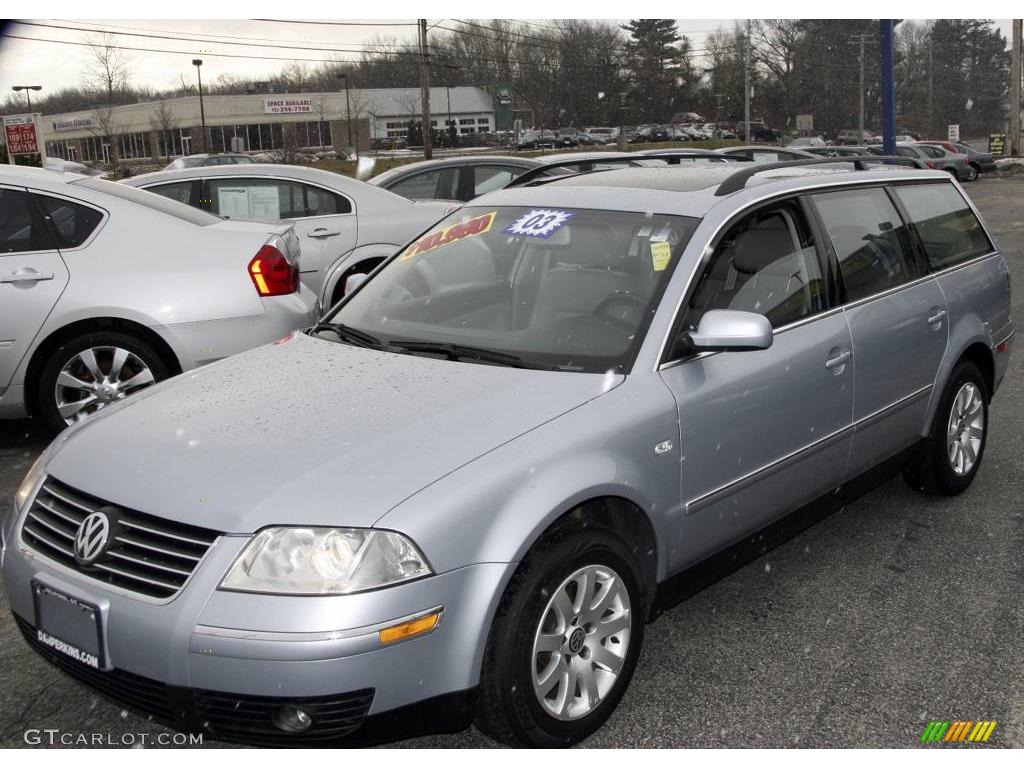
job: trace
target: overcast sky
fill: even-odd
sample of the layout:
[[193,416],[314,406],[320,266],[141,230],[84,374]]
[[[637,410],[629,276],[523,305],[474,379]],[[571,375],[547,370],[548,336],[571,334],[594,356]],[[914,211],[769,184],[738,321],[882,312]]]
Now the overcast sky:
[[[167,89],[179,85],[182,75],[190,82],[194,80],[195,71],[190,62],[196,56],[204,58],[203,83],[215,81],[220,74],[261,76],[271,74],[287,64],[287,60],[267,60],[216,57],[215,53],[289,58],[293,56],[315,60],[331,58],[330,51],[307,51],[251,46],[262,42],[311,47],[340,48],[361,48],[379,36],[415,41],[415,20],[389,20],[383,25],[373,25],[372,20],[360,20],[360,26],[331,26],[246,20],[122,20],[112,19],[90,22],[64,19],[38,20],[39,24],[104,29],[181,38],[190,36],[217,37],[223,44],[167,40],[148,37],[118,36],[117,41],[121,46],[177,51],[173,53],[128,51],[133,83],[159,89]],[[88,48],[52,42],[29,42],[11,36],[82,42],[91,36],[87,33],[74,30],[12,23],[4,25],[0,51],[0,94],[9,93],[12,85],[42,85],[45,92],[79,84],[88,54]],[[695,49],[700,49],[707,34],[720,25],[732,26],[732,19],[679,19],[677,28],[692,40]],[[999,20],[998,25],[1006,37],[1010,36],[1009,20]],[[451,20],[431,19],[431,24],[453,26]],[[358,52],[337,53],[338,58],[358,58]],[[551,21],[538,19],[530,22],[541,26]],[[395,25],[403,21],[409,25]]]

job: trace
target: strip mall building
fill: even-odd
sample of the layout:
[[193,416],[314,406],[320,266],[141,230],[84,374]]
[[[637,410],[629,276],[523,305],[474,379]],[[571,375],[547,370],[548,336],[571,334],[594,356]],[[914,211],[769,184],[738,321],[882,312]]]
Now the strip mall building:
[[[319,93],[215,95],[191,96],[43,116],[43,137],[48,155],[78,162],[159,162],[171,157],[195,153],[233,151],[256,152],[287,148],[321,150],[352,148],[366,151],[375,140],[405,138],[410,121],[419,122],[422,116],[421,93],[419,88],[371,89]],[[431,89],[432,126],[442,131],[451,121],[460,135],[511,128],[510,99],[507,88],[441,87]],[[205,118],[206,142],[202,127]]]

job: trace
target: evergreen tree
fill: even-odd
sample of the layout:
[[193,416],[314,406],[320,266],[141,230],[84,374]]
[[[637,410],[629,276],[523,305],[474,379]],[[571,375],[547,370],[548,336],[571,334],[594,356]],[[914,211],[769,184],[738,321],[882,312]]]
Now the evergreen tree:
[[689,40],[679,36],[674,19],[634,19],[621,28],[630,35],[625,44],[625,65],[630,73],[629,100],[631,119],[640,122],[666,122],[675,111],[694,108],[686,102],[694,96],[694,80],[689,59]]

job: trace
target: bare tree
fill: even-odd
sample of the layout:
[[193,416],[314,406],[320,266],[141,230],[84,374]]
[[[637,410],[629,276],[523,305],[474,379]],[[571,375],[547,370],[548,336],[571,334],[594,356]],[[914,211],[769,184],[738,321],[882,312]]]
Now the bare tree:
[[165,101],[158,101],[150,121],[151,126],[158,135],[158,141],[162,141],[165,147],[169,146],[173,147],[173,142],[168,141],[171,137],[171,132],[177,128],[178,126],[172,107]]
[[109,34],[101,34],[90,37],[88,44],[89,50],[88,58],[82,76],[83,88],[102,94],[105,98],[108,107],[113,106],[116,94],[128,90],[131,73],[130,63],[121,49],[116,46],[113,36]]

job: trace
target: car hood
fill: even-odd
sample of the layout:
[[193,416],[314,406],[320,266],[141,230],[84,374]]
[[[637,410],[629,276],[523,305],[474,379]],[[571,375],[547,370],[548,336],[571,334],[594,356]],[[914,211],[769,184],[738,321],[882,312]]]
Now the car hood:
[[169,519],[232,533],[247,533],[274,524],[369,526],[403,500],[475,458],[612,389],[622,376],[528,370],[379,352],[295,334],[285,339],[186,374],[128,399],[76,429],[48,464],[47,471],[64,483],[109,502]]

